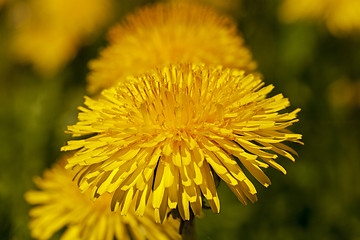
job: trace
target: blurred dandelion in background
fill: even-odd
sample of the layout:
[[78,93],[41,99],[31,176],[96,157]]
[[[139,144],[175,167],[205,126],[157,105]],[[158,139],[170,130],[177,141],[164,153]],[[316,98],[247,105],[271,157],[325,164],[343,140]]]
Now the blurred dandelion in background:
[[285,129],[297,121],[296,116],[300,109],[287,113],[278,113],[289,106],[289,101],[280,94],[267,98],[267,94],[273,89],[272,85],[264,87],[262,80],[251,74],[245,76],[244,71],[199,65],[186,64],[167,67],[136,77],[128,77],[125,82],[102,92],[102,96],[97,101],[87,97],[85,101],[86,108],[81,106],[77,124],[68,127],[68,132],[74,137],[84,137],[80,140],[71,140],[61,149],[64,151],[77,150],[73,156],[69,158],[67,168],[80,167],[79,173],[80,177],[79,186],[84,191],[90,188],[92,197],[96,198],[106,193],[114,193],[111,207],[115,212],[119,208],[122,215],[127,213],[133,200],[137,202],[137,213],[142,215],[150,195],[157,223],[165,219],[168,208],[178,210],[183,220],[190,220],[191,212],[198,216],[202,213],[203,196],[207,199],[213,212],[220,213],[220,204],[213,173],[225,182],[245,206],[248,198],[253,202],[257,200],[255,187],[243,172],[244,167],[262,184],[267,187],[271,184],[269,179],[261,169],[271,166],[285,173],[285,169],[275,162],[278,154],[295,161],[291,154],[297,154],[282,142],[299,142],[301,136]]
[[175,220],[170,217],[164,224],[159,224],[155,223],[152,209],[147,207],[143,217],[138,217],[132,210],[125,216],[112,212],[109,207],[111,200],[110,194],[105,194],[94,202],[89,199],[88,193],[82,194],[73,179],[76,172],[72,170],[66,170],[64,167],[66,160],[65,157],[50,169],[46,170],[42,178],[38,177],[34,179],[39,190],[32,190],[26,193],[25,198],[31,205],[35,205],[30,211],[31,220],[29,226],[31,230],[32,237],[36,239],[50,239],[57,232],[64,228],[66,229],[62,234],[60,239],[68,240],[85,239],[101,240],[126,239],[150,239],[154,240],[161,239],[180,239],[178,232],[180,222]]
[[353,33],[360,33],[360,0],[343,0],[339,1],[335,0],[319,0],[315,1],[309,0],[284,0],[279,10],[280,17],[283,21],[290,22],[298,20],[308,20],[323,21],[333,35],[341,36]]
[[100,32],[110,19],[113,14],[111,10],[113,5],[112,0],[81,0],[77,1],[65,0],[31,0],[27,1],[21,1],[14,3],[11,12],[14,28],[13,39],[11,47],[17,59],[22,62],[31,63],[36,70],[44,74],[51,74],[55,73],[63,67],[66,63],[74,58],[79,48],[88,42]]
[[186,2],[160,3],[139,10],[133,14],[128,15],[122,23],[112,28],[109,32],[108,37],[110,44],[100,54],[99,58],[91,61],[89,67],[91,71],[88,77],[88,93],[94,93],[105,88],[113,86],[117,82],[122,80],[126,75],[141,74],[153,68],[179,63],[202,63],[214,65],[219,65],[251,71],[255,70],[256,64],[252,59],[252,54],[245,45],[243,39],[237,31],[235,23],[228,17],[219,15],[211,9],[197,4]]

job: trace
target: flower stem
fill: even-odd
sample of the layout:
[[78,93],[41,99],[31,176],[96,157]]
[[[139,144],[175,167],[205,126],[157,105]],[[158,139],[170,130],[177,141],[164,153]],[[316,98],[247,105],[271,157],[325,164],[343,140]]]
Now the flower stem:
[[195,217],[192,211],[190,211],[190,220],[182,220],[181,222],[180,229],[180,233],[181,235],[183,240],[194,240],[196,239],[195,222]]

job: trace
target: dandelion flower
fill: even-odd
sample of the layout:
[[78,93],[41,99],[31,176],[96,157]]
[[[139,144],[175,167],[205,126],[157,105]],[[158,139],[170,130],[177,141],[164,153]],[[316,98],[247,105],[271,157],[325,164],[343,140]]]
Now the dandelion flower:
[[111,11],[112,0],[80,0],[76,1],[68,0],[30,0],[28,3],[17,3],[13,10],[14,26],[14,34],[12,48],[18,60],[31,63],[36,69],[42,73],[54,73],[75,56],[77,49],[93,36],[108,22]]
[[87,108],[81,106],[78,124],[68,127],[68,132],[75,137],[84,137],[79,140],[71,140],[61,149],[65,151],[78,149],[72,158],[68,159],[68,168],[81,167],[79,185],[82,190],[92,189],[92,197],[96,198],[108,192],[113,194],[111,208],[124,214],[128,211],[132,199],[137,202],[136,211],[141,215],[149,198],[156,213],[156,221],[162,221],[165,217],[167,207],[178,210],[183,220],[189,220],[191,209],[196,216],[202,212],[202,196],[207,199],[214,213],[219,213],[220,205],[214,181],[214,174],[220,177],[230,188],[242,203],[246,204],[247,198],[253,202],[257,200],[255,187],[244,173],[244,167],[264,186],[268,186],[271,182],[261,169],[271,166],[285,173],[285,169],[275,162],[278,153],[294,161],[293,150],[281,142],[286,141],[298,142],[302,135],[292,133],[285,128],[296,122],[297,109],[289,113],[277,113],[289,105],[289,101],[280,94],[266,99],[273,86],[262,87],[264,83],[256,75],[245,75],[243,71],[225,69],[203,65],[174,65],[136,77],[128,77],[127,81],[117,86],[103,91],[100,99],[96,100],[86,97],[85,104]]
[[180,239],[180,235],[176,232],[179,225],[177,221],[170,219],[162,225],[154,223],[153,211],[150,207],[146,209],[144,217],[138,217],[131,210],[126,217],[113,212],[109,209],[111,198],[110,194],[105,194],[94,202],[90,200],[88,194],[82,194],[76,184],[72,181],[75,172],[70,170],[65,170],[64,165],[59,163],[54,165],[51,169],[45,171],[43,179],[39,177],[34,180],[40,190],[27,192],[25,196],[27,201],[31,204],[37,205],[30,210],[31,221],[30,222],[31,235],[36,239],[49,239],[56,232],[65,227],[67,227],[61,239],[66,240],[89,239],[99,240],[112,239]]
[[160,3],[153,6],[144,8],[126,17],[123,23],[112,28],[109,32],[110,45],[102,51],[99,58],[90,62],[89,66],[91,71],[88,78],[88,91],[92,93],[113,86],[127,75],[141,74],[151,69],[177,63],[201,63],[219,65],[251,71],[255,69],[256,65],[249,50],[245,47],[243,38],[238,35],[235,23],[227,17],[220,16],[210,9],[201,5],[177,2],[179,3]]
[[284,0],[284,1],[280,8],[280,17],[285,21],[290,22],[301,19],[320,20],[324,21],[331,32],[336,35],[342,35],[353,32],[360,32],[360,1],[356,0],[344,0],[340,1],[332,0],[319,0],[315,1],[309,0]]

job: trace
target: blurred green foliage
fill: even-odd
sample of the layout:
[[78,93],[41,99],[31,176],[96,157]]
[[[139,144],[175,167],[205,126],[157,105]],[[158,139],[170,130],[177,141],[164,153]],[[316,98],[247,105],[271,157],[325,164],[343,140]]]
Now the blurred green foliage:
[[[357,202],[360,198],[360,125],[360,87],[354,90],[358,102],[336,102],[347,96],[348,92],[332,87],[339,80],[346,78],[351,90],[360,80],[360,36],[355,34],[340,38],[333,37],[321,24],[300,22],[287,25],[279,22],[277,15],[278,1],[242,0],[240,11],[231,10],[232,17],[235,18],[246,42],[252,51],[266,83],[275,85],[274,93],[283,93],[292,103],[290,109],[303,108],[299,115],[300,122],[295,124],[291,130],[303,134],[305,146],[291,145],[300,154],[295,164],[281,157],[278,161],[289,171],[285,176],[273,169],[265,170],[273,184],[267,189],[256,183],[259,201],[244,207],[224,184],[220,184],[221,213],[216,215],[209,210],[204,210],[204,216],[196,220],[198,239],[360,239],[360,206]],[[38,175],[55,161],[60,154],[59,150],[69,137],[64,132],[67,125],[75,123],[77,116],[77,106],[82,104],[85,91],[85,81],[88,70],[87,62],[97,56],[100,49],[106,46],[104,33],[94,42],[80,49],[75,59],[56,75],[44,77],[38,74],[28,65],[16,63],[8,47],[11,37],[11,29],[8,24],[7,13],[8,8],[5,4],[0,11],[0,156],[0,239],[31,239],[27,228],[29,207],[24,200],[23,196],[26,191],[33,188],[32,177]],[[119,1],[116,21],[120,21],[125,14],[149,2],[145,1]]]

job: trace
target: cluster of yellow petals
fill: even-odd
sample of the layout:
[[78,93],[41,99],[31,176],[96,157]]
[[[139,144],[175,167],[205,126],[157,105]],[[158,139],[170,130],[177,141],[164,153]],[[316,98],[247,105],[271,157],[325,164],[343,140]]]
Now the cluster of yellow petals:
[[252,59],[251,53],[244,45],[244,41],[237,31],[236,24],[227,17],[219,15],[211,9],[200,5],[177,1],[173,3],[161,3],[140,9],[135,13],[126,17],[122,24],[114,27],[109,31],[109,37],[110,45],[102,51],[99,58],[90,62],[89,66],[91,71],[88,77],[88,90],[91,94],[112,86],[128,75],[141,74],[151,69],[165,66],[169,64],[186,63],[203,63],[213,65],[219,65],[251,71],[255,69],[256,64]]
[[136,77],[127,77],[126,81],[102,92],[102,96],[97,100],[86,97],[85,103],[86,107],[79,107],[78,124],[68,127],[68,133],[83,139],[68,141],[68,145],[61,147],[63,151],[77,150],[73,156],[69,158],[67,168],[79,167],[79,187],[84,191],[91,189],[92,197],[96,198],[108,192],[113,194],[111,208],[124,214],[135,205],[137,215],[143,215],[148,200],[155,210],[156,221],[160,222],[164,220],[168,209],[178,209],[183,220],[189,220],[191,210],[197,215],[201,214],[203,201],[202,196],[206,198],[215,214],[221,210],[213,174],[218,175],[230,188],[244,205],[248,199],[253,202],[257,200],[255,187],[244,173],[243,168],[247,169],[262,185],[268,186],[270,181],[261,168],[273,167],[285,173],[284,168],[274,161],[279,154],[293,160],[291,153],[297,154],[281,142],[287,141],[298,142],[302,135],[292,133],[285,128],[296,122],[297,109],[289,113],[278,113],[289,105],[289,101],[280,94],[266,99],[267,94],[274,88],[270,85],[263,88],[263,81],[253,74],[246,75],[244,71],[193,64],[183,64],[164,67]]
[[301,19],[321,20],[324,21],[331,32],[336,35],[342,35],[347,34],[353,32],[360,32],[360,0],[315,0],[317,1],[309,0],[284,0],[280,8],[280,15],[283,20],[290,22]]
[[137,217],[132,210],[125,216],[112,212],[109,207],[111,200],[110,194],[105,194],[94,202],[90,200],[88,193],[82,194],[75,183],[72,180],[74,176],[75,172],[70,170],[65,170],[64,164],[57,163],[50,169],[45,171],[43,179],[39,177],[34,180],[40,190],[27,192],[25,196],[27,201],[31,204],[37,205],[30,210],[30,215],[31,219],[30,223],[31,235],[36,239],[49,239],[58,231],[66,226],[66,231],[62,234],[61,239],[66,240],[74,240],[87,239],[96,240],[131,239],[137,240],[148,239],[157,240],[180,239],[178,232],[179,222],[172,219],[163,224],[158,224],[154,222],[153,209],[147,208],[143,217]]
[[69,0],[31,0],[14,4],[13,14],[14,22],[14,34],[12,46],[14,52],[19,60],[26,62],[32,63],[37,70],[43,73],[53,73],[57,71],[76,55],[78,48],[98,32],[108,22],[111,15],[111,10],[112,0],[79,0],[75,1]]

